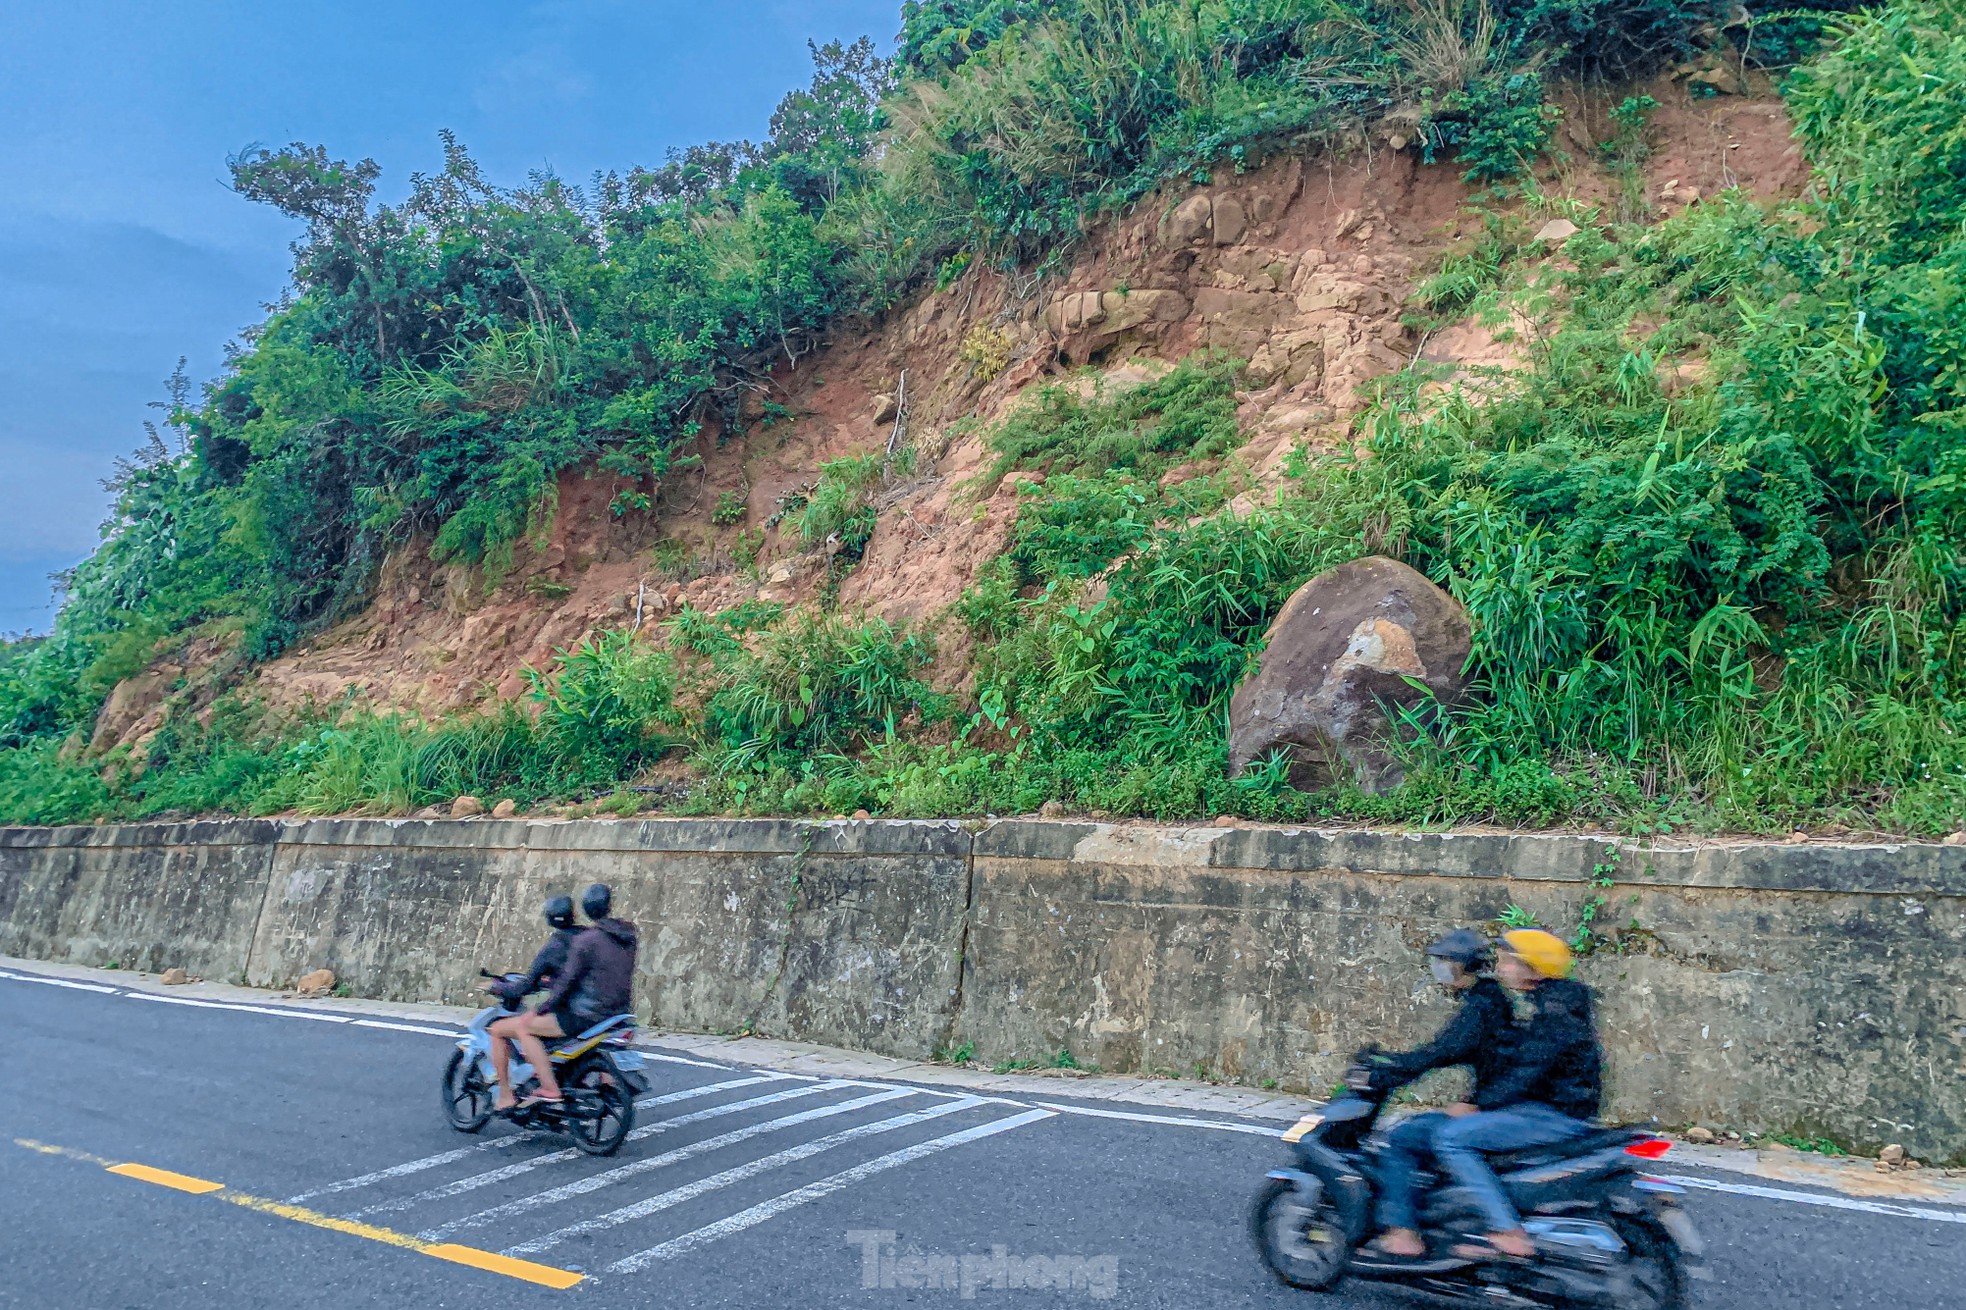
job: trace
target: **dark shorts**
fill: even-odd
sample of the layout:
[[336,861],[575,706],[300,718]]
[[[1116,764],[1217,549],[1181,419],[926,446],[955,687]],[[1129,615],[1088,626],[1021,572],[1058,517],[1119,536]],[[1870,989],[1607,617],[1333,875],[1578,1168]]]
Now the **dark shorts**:
[[565,1038],[575,1038],[601,1021],[601,1017],[587,1016],[562,1003],[553,1007],[548,1011],[558,1024]]

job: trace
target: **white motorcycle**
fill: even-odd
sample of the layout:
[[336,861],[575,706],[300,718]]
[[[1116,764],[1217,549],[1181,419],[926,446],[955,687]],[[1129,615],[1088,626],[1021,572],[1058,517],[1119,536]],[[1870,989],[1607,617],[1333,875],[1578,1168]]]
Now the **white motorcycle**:
[[[643,1057],[631,1048],[636,1019],[631,1013],[605,1019],[575,1036],[560,1039],[548,1048],[563,1100],[558,1104],[537,1104],[505,1113],[517,1127],[566,1132],[583,1153],[603,1156],[615,1153],[633,1128],[636,1096],[648,1090]],[[491,1023],[520,1011],[522,998],[512,993],[525,979],[519,974],[495,975],[481,969],[481,976],[494,980],[487,989],[501,1000],[477,1014],[450,1058],[443,1075],[442,1097],[447,1120],[460,1132],[477,1133],[495,1114],[496,1080],[493,1073]],[[534,1071],[515,1047],[509,1072],[520,1101],[538,1087]]]

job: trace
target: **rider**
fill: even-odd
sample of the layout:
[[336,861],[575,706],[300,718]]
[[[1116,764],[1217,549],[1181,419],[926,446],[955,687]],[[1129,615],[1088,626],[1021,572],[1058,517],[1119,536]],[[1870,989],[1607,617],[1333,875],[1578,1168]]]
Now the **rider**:
[[1503,985],[1527,998],[1531,1014],[1506,1043],[1506,1063],[1500,1075],[1476,1094],[1473,1106],[1452,1108],[1455,1117],[1435,1134],[1432,1148],[1444,1171],[1470,1191],[1489,1228],[1483,1244],[1457,1247],[1454,1253],[1464,1258],[1531,1257],[1536,1250],[1483,1153],[1515,1151],[1558,1143],[1588,1134],[1601,1102],[1601,1051],[1595,1027],[1594,999],[1590,989],[1568,977],[1575,963],[1572,951],[1559,937],[1539,929],[1518,929],[1504,933],[1497,947],[1496,975]]
[[[1470,929],[1455,929],[1433,942],[1426,950],[1436,981],[1458,1001],[1457,1009],[1433,1040],[1411,1052],[1398,1053],[1375,1052],[1367,1058],[1375,1090],[1390,1092],[1432,1070],[1468,1064],[1473,1072],[1472,1098],[1501,1075],[1500,1054],[1512,1023],[1512,1007],[1500,985],[1482,971],[1490,956],[1489,942]],[[1396,1125],[1386,1137],[1382,1154],[1379,1250],[1389,1256],[1415,1259],[1426,1251],[1415,1221],[1416,1176],[1421,1156],[1430,1153],[1433,1135],[1450,1120],[1448,1113],[1436,1111],[1410,1116]]]
[[549,985],[565,966],[571,946],[579,931],[575,923],[573,902],[569,896],[557,895],[548,899],[543,905],[543,917],[553,932],[536,955],[523,980],[507,985],[495,983],[487,989],[514,1002]]
[[[611,916],[612,892],[605,884],[595,883],[582,894],[582,910],[592,923],[573,940],[565,967],[559,972],[548,995],[533,1011],[497,1021],[491,1028],[492,1035],[515,1038],[538,1079],[538,1088],[524,1104],[559,1103],[561,1095],[543,1039],[577,1035],[605,1019],[629,1011],[638,932],[632,923]],[[513,1104],[507,1069],[496,1059],[500,1046],[494,1045],[495,1069],[499,1082],[498,1109],[509,1109]]]

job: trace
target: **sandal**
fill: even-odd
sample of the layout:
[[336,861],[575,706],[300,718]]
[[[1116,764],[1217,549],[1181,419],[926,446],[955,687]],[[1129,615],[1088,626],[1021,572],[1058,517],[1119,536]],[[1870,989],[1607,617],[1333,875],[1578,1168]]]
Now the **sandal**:
[[558,1106],[564,1104],[564,1097],[558,1095],[550,1097],[535,1092],[517,1103],[516,1109],[528,1109],[540,1106]]
[[1453,1246],[1450,1252],[1454,1258],[1474,1262],[1524,1262],[1533,1259],[1533,1255],[1518,1255],[1504,1251],[1494,1245],[1488,1236],[1481,1236]]

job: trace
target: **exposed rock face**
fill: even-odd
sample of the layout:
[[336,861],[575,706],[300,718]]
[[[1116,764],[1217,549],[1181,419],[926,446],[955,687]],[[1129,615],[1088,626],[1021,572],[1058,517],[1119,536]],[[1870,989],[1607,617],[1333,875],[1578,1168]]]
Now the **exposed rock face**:
[[1189,314],[1189,299],[1176,290],[1142,289],[1074,292],[1057,296],[1046,309],[1045,321],[1066,357],[1081,363],[1125,339],[1140,341],[1155,339]]
[[1425,698],[1407,679],[1423,683],[1437,699],[1452,704],[1465,689],[1463,670],[1470,648],[1470,623],[1460,604],[1411,567],[1385,557],[1366,557],[1322,573],[1297,589],[1272,624],[1258,671],[1237,690],[1230,706],[1230,768],[1234,773],[1281,747],[1291,752],[1291,783],[1306,791],[1327,787],[1349,772],[1366,791],[1381,791],[1397,785],[1403,778],[1387,747],[1390,728],[1382,704],[1413,705]]

